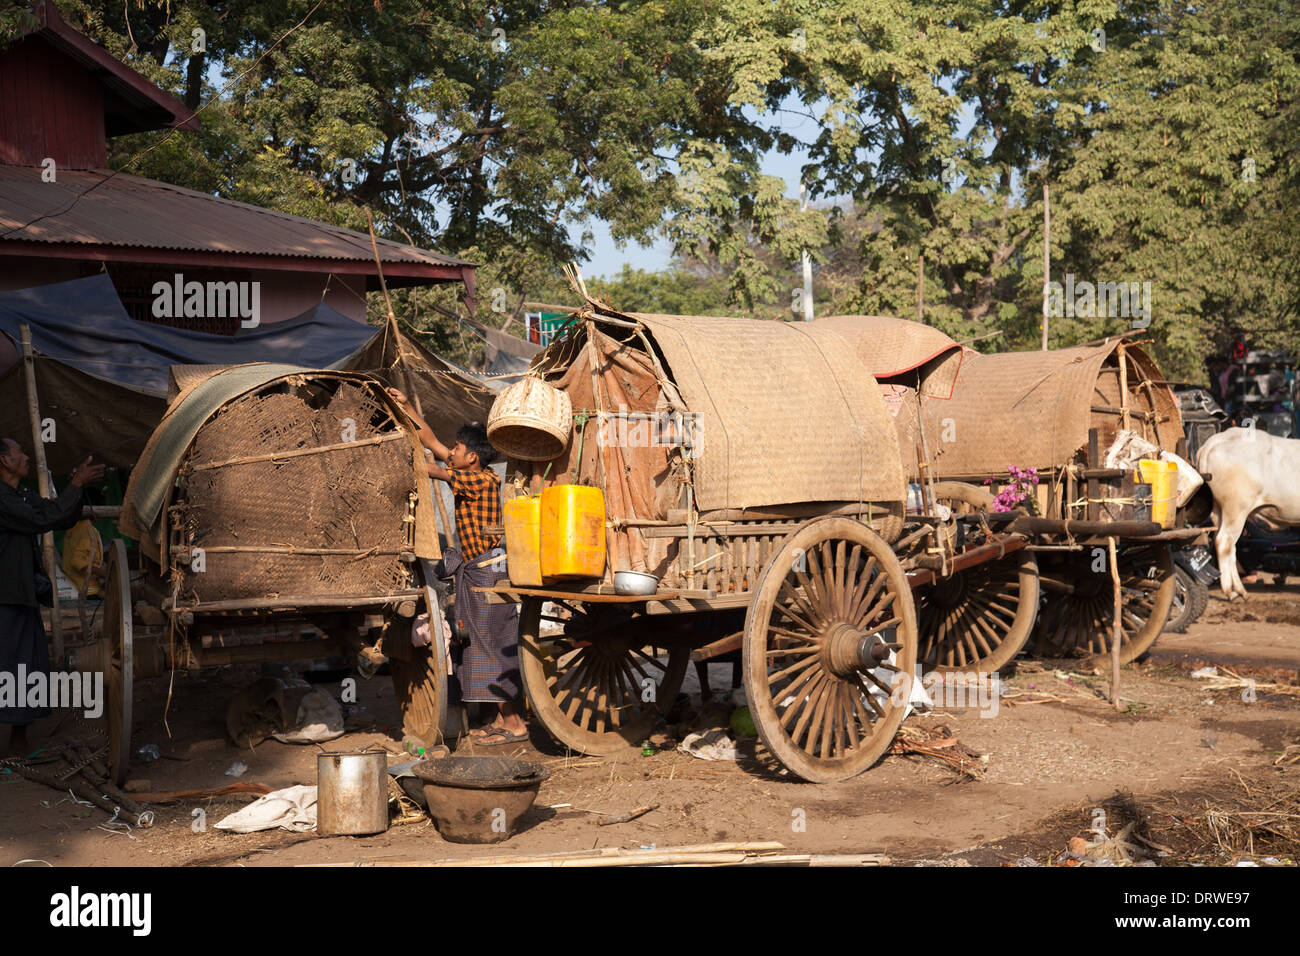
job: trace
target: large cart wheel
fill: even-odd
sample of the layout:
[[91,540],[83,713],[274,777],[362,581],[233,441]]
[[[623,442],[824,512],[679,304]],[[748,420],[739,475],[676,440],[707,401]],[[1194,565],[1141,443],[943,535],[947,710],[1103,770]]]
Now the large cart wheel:
[[412,648],[409,660],[390,655],[390,668],[394,689],[402,714],[404,735],[421,740],[427,747],[442,743],[447,705],[447,636],[443,633],[440,616],[437,612],[439,602],[434,574],[430,562],[422,559],[420,563],[425,593],[425,612],[429,614],[431,643],[427,648]]
[[744,640],[745,685],[754,722],[765,746],[791,772],[814,783],[849,779],[875,763],[890,745],[905,715],[916,661],[917,625],[911,590],[900,562],[884,540],[865,525],[847,517],[824,517],[809,522],[787,538],[761,576],[747,616]]
[[128,559],[124,541],[113,538],[108,554],[108,575],[104,595],[104,639],[107,643],[108,661],[106,714],[109,751],[108,761],[111,779],[120,788],[126,783],[132,727],[133,679],[133,622]]
[[[1039,624],[1034,650],[1041,657],[1084,657],[1088,666],[1101,667],[1110,665],[1113,627],[1113,587],[1106,548],[1097,547],[1073,556],[1053,567],[1053,581],[1066,593],[1050,593],[1039,615]],[[1170,549],[1167,545],[1142,545],[1118,549],[1121,588],[1121,663],[1129,663],[1147,651],[1160,634],[1169,615],[1176,585]]]
[[[943,672],[964,671],[997,672],[1020,652],[1032,632],[1039,606],[1038,566],[1033,552],[1020,550],[1002,559],[977,565],[918,589],[916,596],[919,632],[918,656],[924,670]],[[958,482],[938,482],[933,486],[935,501],[962,515],[993,511],[994,497],[981,487]]]
[[600,603],[554,602],[568,612],[561,634],[541,634],[543,600],[525,597],[521,610],[519,654],[523,683],[533,712],[554,739],[575,751],[593,755],[609,754],[645,741],[660,710],[671,707],[679,691],[689,663],[690,649],[688,644],[656,645],[652,634],[662,623],[646,616],[635,617],[628,609]]

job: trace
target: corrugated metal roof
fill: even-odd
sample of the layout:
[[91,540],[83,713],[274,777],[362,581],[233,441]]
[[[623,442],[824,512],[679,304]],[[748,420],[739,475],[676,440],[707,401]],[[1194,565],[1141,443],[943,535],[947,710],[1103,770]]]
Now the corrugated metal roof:
[[[123,173],[110,177],[107,171],[58,170],[56,183],[41,182],[41,168],[0,166],[0,254],[7,242],[92,245],[268,257],[287,257],[374,263],[369,235]],[[473,268],[470,262],[378,238],[379,256],[385,267],[407,265]]]

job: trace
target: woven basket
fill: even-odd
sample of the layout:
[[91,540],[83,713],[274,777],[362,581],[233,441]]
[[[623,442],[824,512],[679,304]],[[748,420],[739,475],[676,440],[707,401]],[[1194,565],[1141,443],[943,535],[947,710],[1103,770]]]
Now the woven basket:
[[556,457],[567,447],[572,420],[572,406],[568,395],[532,375],[506,388],[495,400],[487,421],[487,435],[492,445],[510,458],[531,461],[546,461]]

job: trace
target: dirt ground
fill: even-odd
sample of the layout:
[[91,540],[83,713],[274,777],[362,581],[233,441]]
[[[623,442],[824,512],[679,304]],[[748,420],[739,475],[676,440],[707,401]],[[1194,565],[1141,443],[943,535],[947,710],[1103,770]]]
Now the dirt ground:
[[[1020,660],[1006,679],[996,717],[973,709],[939,708],[904,725],[919,732],[948,727],[963,747],[983,756],[971,778],[935,756],[891,755],[852,782],[817,786],[789,779],[754,742],[743,744],[738,762],[707,762],[673,750],[596,759],[565,754],[535,725],[532,746],[490,749],[542,762],[552,772],[515,837],[493,847],[446,843],[428,820],[396,825],[380,836],[323,838],[280,831],[235,836],[211,826],[253,798],[222,797],[157,808],[155,826],[127,834],[103,829],[104,813],[75,804],[48,787],[11,777],[0,783],[0,866],[31,858],[57,865],[277,865],[455,859],[614,847],[665,847],[728,841],[778,841],[792,853],[884,853],[896,863],[975,865],[1078,863],[1066,854],[1072,837],[1093,842],[1098,819],[1109,837],[1123,836],[1133,859],[1167,863],[1256,861],[1295,863],[1300,799],[1300,588],[1256,587],[1249,603],[1229,606],[1214,596],[1204,617],[1184,635],[1163,635],[1145,662],[1123,669],[1122,714],[1102,699],[1107,680],[1068,663]],[[315,783],[315,747],[268,742],[240,751],[225,738],[224,715],[229,697],[258,674],[256,667],[235,667],[176,676],[164,729],[167,677],[137,682],[134,747],[156,743],[164,758],[130,768],[135,785],[154,792],[219,786],[233,781],[225,772],[237,760],[249,765],[241,779],[278,787]],[[357,729],[326,749],[401,748],[391,682],[378,677],[358,683]],[[32,729],[36,746],[92,732],[79,715],[54,715]],[[655,803],[658,808],[631,822],[598,827],[598,819]],[[705,708],[701,722],[725,727],[729,708]],[[715,691],[729,684],[730,666],[715,664],[710,675]],[[1219,667],[1217,679],[1191,677],[1205,664]],[[698,687],[692,672],[685,688],[698,706]],[[195,833],[195,810],[203,810],[208,827]]]

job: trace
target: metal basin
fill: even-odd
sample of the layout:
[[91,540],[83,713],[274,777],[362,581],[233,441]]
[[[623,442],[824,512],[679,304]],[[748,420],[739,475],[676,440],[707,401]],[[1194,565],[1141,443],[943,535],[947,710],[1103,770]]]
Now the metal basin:
[[502,842],[514,834],[518,821],[533,804],[541,784],[550,774],[540,765],[511,758],[491,756],[455,756],[419,763],[410,770],[424,782],[424,792],[430,814],[434,819],[443,838],[451,842],[477,844]]
[[620,595],[655,595],[658,585],[658,578],[651,574],[630,570],[615,571],[614,582],[615,592]]

